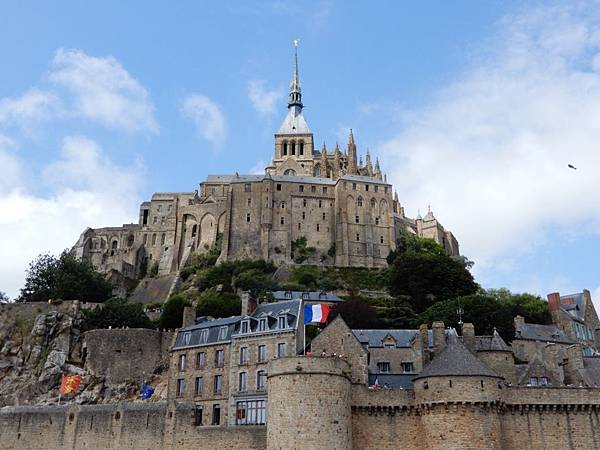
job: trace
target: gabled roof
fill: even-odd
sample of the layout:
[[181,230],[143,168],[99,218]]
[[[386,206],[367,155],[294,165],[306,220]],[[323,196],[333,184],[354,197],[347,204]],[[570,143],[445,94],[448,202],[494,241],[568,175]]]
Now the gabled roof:
[[[419,330],[399,329],[394,330],[378,329],[354,329],[352,332],[361,344],[370,348],[377,347],[383,347],[383,341],[388,334],[395,339],[397,348],[410,347],[412,339],[419,334]],[[429,347],[433,347],[433,334],[432,330],[428,330]]]
[[447,344],[444,350],[432,360],[414,380],[422,378],[432,377],[455,376],[481,376],[498,378],[502,378],[488,367],[469,351],[459,340],[455,331],[448,334]]
[[288,112],[282,124],[276,134],[278,135],[299,134],[310,134],[311,132],[305,119],[300,108],[292,107],[288,109]]
[[560,296],[560,301],[562,309],[568,312],[576,318],[583,321],[585,312],[584,310],[585,304],[583,293],[577,293],[568,295]]
[[511,352],[511,349],[497,332],[495,329],[492,336],[476,336],[476,351],[500,351]]
[[520,330],[516,330],[515,339],[532,340],[536,341],[551,342],[572,344],[577,342],[567,336],[567,335],[554,325],[547,325],[524,323]]

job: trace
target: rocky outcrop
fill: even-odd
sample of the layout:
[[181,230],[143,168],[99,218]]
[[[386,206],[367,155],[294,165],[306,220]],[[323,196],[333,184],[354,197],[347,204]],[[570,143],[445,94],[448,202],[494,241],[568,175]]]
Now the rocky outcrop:
[[[81,384],[77,393],[64,396],[62,402],[85,404],[108,403],[126,400],[134,400],[138,395],[141,382],[150,383],[156,387],[167,383],[162,382],[164,367],[159,357],[155,359],[157,368],[147,367],[143,377],[132,377],[128,379],[125,373],[116,383],[111,379],[109,371],[91,370],[86,366],[87,346],[82,329],[84,318],[77,301],[70,308],[62,307],[54,309],[45,308],[32,320],[24,320],[23,315],[15,314],[12,319],[0,323],[0,407],[25,404],[54,404],[58,402],[60,380],[62,375],[80,375]],[[128,340],[128,331],[135,335],[137,330],[113,330],[121,339]],[[166,390],[156,389],[156,401],[166,396]],[[111,368],[113,364],[109,361],[103,361],[105,367]],[[123,359],[127,360],[127,355],[120,355]],[[112,330],[102,330],[107,334]],[[97,363],[88,367],[98,367]],[[153,333],[160,333],[150,330],[146,331]]]

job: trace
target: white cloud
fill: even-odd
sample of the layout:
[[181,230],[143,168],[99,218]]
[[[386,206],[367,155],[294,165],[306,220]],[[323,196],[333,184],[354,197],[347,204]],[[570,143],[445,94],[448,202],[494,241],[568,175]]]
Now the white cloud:
[[[530,9],[500,21],[496,36],[487,43],[469,69],[449,87],[435,96],[428,106],[413,112],[393,139],[384,144],[382,153],[389,166],[383,167],[397,188],[408,213],[432,203],[436,214],[446,226],[454,231],[462,245],[462,252],[476,261],[475,270],[477,274],[494,269],[507,256],[514,258],[521,252],[543,243],[549,230],[568,235],[600,232],[600,147],[600,69],[598,62],[600,51],[600,12],[594,3],[579,2],[558,7]],[[579,170],[566,168],[569,163],[574,164]]]
[[267,167],[268,163],[267,163],[263,160],[258,160],[255,165],[251,168],[250,169],[249,173],[251,174],[258,175],[264,175],[265,173],[265,168]]
[[279,106],[284,95],[284,91],[282,87],[275,88],[270,90],[266,88],[264,80],[253,80],[248,82],[248,96],[255,110],[261,114],[266,115],[271,115],[277,108]]
[[53,93],[34,88],[17,98],[4,98],[0,99],[0,124],[7,126],[16,124],[24,126],[32,122],[42,120],[46,120],[58,114],[61,110],[60,99]]
[[74,97],[73,101],[75,113],[114,129],[121,129],[131,132],[143,132],[158,133],[159,127],[154,115],[155,109],[145,88],[134,78],[130,75],[116,59],[111,56],[102,58],[90,56],[79,50],[71,50],[59,49],[54,57],[51,71],[48,77],[50,81],[68,90]]
[[[39,195],[30,191],[24,183],[0,184],[0,233],[0,246],[3,256],[0,260],[0,290],[5,291],[12,297],[16,296],[23,282],[28,263],[40,253],[45,252],[57,253],[73,245],[82,231],[88,226],[95,227],[118,224],[135,220],[143,171],[139,162],[130,167],[120,167],[110,161],[95,142],[80,136],[71,136],[64,140],[60,158],[43,169],[43,179],[48,184],[47,194]],[[0,165],[7,160],[18,167],[24,164],[0,148]]]
[[183,101],[182,108],[183,115],[194,123],[200,136],[206,140],[212,143],[213,146],[218,147],[223,143],[226,134],[225,117],[219,106],[212,100],[208,97],[200,94],[191,94]]

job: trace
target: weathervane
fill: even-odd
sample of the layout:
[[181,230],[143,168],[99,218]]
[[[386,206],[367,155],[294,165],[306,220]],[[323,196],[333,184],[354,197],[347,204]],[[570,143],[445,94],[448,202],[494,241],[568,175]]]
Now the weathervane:
[[300,42],[298,38],[294,38],[293,41],[294,46],[297,48],[299,46],[299,42]]

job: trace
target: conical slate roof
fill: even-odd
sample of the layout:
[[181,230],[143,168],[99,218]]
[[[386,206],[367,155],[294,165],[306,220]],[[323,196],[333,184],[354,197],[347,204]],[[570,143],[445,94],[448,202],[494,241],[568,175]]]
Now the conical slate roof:
[[488,367],[476,357],[459,341],[455,331],[453,329],[448,335],[448,341],[445,349],[431,361],[419,375],[413,379],[432,377],[453,376],[484,376],[489,377],[502,378]]
[[496,351],[511,352],[511,349],[502,338],[494,328],[493,336],[477,336],[477,351]]

